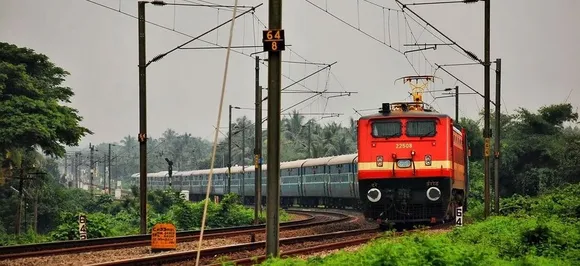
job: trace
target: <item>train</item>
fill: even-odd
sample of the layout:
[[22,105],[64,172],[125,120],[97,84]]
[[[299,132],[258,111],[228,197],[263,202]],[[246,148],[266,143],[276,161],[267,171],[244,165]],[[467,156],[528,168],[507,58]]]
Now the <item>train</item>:
[[[280,205],[284,208],[292,206],[308,207],[349,208],[362,211],[366,219],[375,221],[381,225],[391,225],[426,222],[431,224],[452,221],[457,215],[457,210],[467,211],[469,188],[469,152],[466,132],[449,116],[438,112],[422,101],[423,84],[414,83],[412,87],[413,102],[383,103],[377,114],[360,117],[357,122],[357,153],[317,158],[280,162]],[[174,190],[187,191],[189,200],[197,201],[205,198],[210,169],[175,172],[169,180],[167,171],[147,174],[147,186],[153,189],[169,188],[170,183]],[[255,165],[231,167],[230,191],[241,196],[244,204],[253,204],[255,199]],[[218,198],[226,194],[228,178],[228,168],[214,168],[210,196]],[[262,165],[261,184],[261,202],[266,203],[267,165]],[[431,81],[434,76],[404,76],[405,82],[424,80]],[[133,178],[139,178],[139,174],[133,174]]]
[[[292,206],[313,207],[323,206],[331,208],[345,208],[360,209],[362,205],[360,199],[357,176],[357,153],[326,157],[314,158],[293,161],[281,162],[280,167],[280,205],[285,208]],[[165,189],[170,187],[168,182],[171,182],[171,188],[177,191],[188,191],[189,199],[193,201],[204,200],[206,193],[210,169],[203,170],[183,171],[174,172],[170,181],[167,171],[147,174],[147,186],[152,189]],[[231,172],[230,191],[241,196],[245,204],[253,204],[255,199],[255,165],[247,166],[231,166]],[[228,167],[213,168],[212,183],[210,190],[210,197],[222,197],[227,193]],[[262,203],[265,204],[266,198],[267,165],[262,165],[261,186]],[[137,172],[131,176],[138,181],[139,176]]]
[[357,121],[358,174],[357,178],[365,217],[369,219],[375,219],[379,224],[392,223],[397,224],[419,222],[435,223],[452,221],[466,211],[469,181],[469,154],[466,132],[448,115],[436,112],[431,106],[422,101],[422,94],[428,82],[433,81],[434,76],[408,76],[403,78],[405,83],[409,83],[412,88],[413,101],[407,102],[383,103],[379,113],[361,117]]

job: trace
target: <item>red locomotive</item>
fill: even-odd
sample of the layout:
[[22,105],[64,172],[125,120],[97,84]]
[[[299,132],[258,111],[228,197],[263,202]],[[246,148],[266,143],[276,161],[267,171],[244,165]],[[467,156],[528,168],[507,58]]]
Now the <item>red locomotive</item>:
[[381,224],[396,224],[422,222],[444,222],[454,218],[456,207],[466,205],[468,189],[468,156],[465,130],[460,128],[450,116],[435,111],[422,101],[422,94],[426,84],[412,84],[413,81],[424,80],[428,82],[433,80],[434,76],[412,76],[403,78],[405,82],[409,82],[413,87],[412,93],[414,102],[383,103],[379,114],[362,117],[358,120],[358,181],[361,199],[366,218],[375,220]]

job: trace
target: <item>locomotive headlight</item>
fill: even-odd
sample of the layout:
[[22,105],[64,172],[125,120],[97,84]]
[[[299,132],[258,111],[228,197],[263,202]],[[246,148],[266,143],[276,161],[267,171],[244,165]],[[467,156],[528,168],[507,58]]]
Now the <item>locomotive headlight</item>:
[[426,195],[429,200],[433,201],[437,201],[441,196],[441,191],[436,187],[431,187],[426,191]]
[[383,157],[384,156],[380,155],[376,157],[376,163],[377,167],[383,167]]
[[367,196],[368,200],[374,203],[378,202],[381,198],[381,192],[379,189],[375,188],[371,188],[367,193]]
[[431,155],[427,154],[427,156],[426,154],[424,158],[425,162],[426,167],[427,166],[431,166],[432,162],[432,158]]

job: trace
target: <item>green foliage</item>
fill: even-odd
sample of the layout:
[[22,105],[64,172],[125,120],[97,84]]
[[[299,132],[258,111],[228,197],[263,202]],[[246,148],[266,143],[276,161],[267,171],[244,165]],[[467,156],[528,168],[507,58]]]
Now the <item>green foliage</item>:
[[[1,224],[11,225],[12,221],[0,218],[0,246],[5,245],[79,239],[78,224],[79,213],[85,213],[87,217],[87,228],[88,238],[110,237],[137,234],[139,230],[139,219],[138,198],[131,195],[120,201],[114,201],[110,195],[95,195],[92,199],[88,191],[73,189],[65,189],[55,185],[53,197],[47,197],[50,201],[39,210],[39,231],[47,234],[36,234],[31,231],[19,236],[10,235],[14,227],[8,227],[9,233]],[[147,204],[149,233],[155,224],[162,223],[172,223],[180,230],[199,230],[203,213],[204,202],[189,202],[180,198],[178,193],[170,191],[149,191]],[[214,228],[249,225],[253,223],[253,209],[247,208],[240,204],[239,197],[233,193],[225,196],[219,204],[209,201],[206,222],[206,228]],[[280,221],[288,221],[291,217],[285,212],[280,209]],[[15,197],[9,197],[11,204],[4,205],[13,209]],[[260,222],[265,222],[262,214]],[[1,212],[7,208],[0,208]],[[14,219],[13,215],[9,218]]]
[[[78,221],[79,217],[79,214],[75,214],[68,212],[62,212],[60,218],[59,225],[50,235],[53,240],[74,240],[80,238]],[[112,236],[112,226],[111,222],[114,222],[114,218],[110,214],[96,213],[86,214],[87,220],[87,238],[100,238],[108,236]]]
[[[228,194],[221,200],[219,204],[209,201],[207,211],[206,228],[215,228],[235,226],[240,226],[252,224],[254,220],[254,210],[246,207],[240,204],[238,195],[234,194]],[[199,202],[185,202],[182,204],[174,205],[172,209],[173,219],[178,230],[198,230],[201,226],[204,205],[205,201]],[[289,215],[280,208],[280,221],[286,221],[290,220]],[[261,223],[265,222],[264,215],[259,216]]]
[[506,200],[503,206],[516,205],[520,208],[501,208],[508,216],[492,217],[484,221],[457,228],[448,233],[435,234],[419,233],[395,238],[389,234],[366,245],[355,253],[343,251],[335,253],[324,258],[314,257],[307,260],[293,259],[271,259],[261,264],[272,266],[301,265],[578,265],[580,261],[580,228],[578,224],[580,200],[580,184],[574,184],[537,198],[529,198],[517,197],[511,200]]
[[459,123],[461,127],[465,129],[467,136],[467,142],[468,146],[471,150],[471,154],[470,160],[474,161],[478,161],[483,159],[484,149],[484,140],[482,132],[477,122],[471,119],[465,118],[461,118]]
[[155,190],[148,194],[148,199],[153,209],[157,213],[164,213],[168,211],[170,207],[179,202],[184,201],[179,197],[179,193],[171,190]]
[[27,230],[27,231],[20,235],[15,235],[7,234],[0,230],[0,246],[19,245],[23,244],[36,243],[46,242],[50,240],[49,236],[38,235],[31,230]]
[[580,184],[574,184],[559,188],[556,192],[545,194],[539,197],[533,197],[517,195],[510,198],[505,199],[500,202],[500,211],[502,215],[512,215],[521,217],[532,216],[551,218],[557,219],[568,222],[580,222]]
[[78,145],[79,140],[87,134],[93,134],[89,129],[79,126],[81,118],[74,109],[60,104],[63,102],[70,102],[69,98],[74,95],[71,88],[63,86],[64,79],[69,73],[50,62],[48,57],[42,54],[35,53],[32,49],[22,48],[6,43],[0,42],[0,154],[13,148],[22,148],[28,150],[39,146],[45,154],[60,156],[64,155],[65,151],[64,145]]

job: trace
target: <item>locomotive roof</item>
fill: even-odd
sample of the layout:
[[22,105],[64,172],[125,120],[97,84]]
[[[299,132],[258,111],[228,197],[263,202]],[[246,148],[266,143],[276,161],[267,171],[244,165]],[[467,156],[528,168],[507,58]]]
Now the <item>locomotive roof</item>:
[[449,116],[445,114],[433,112],[415,111],[395,111],[397,112],[392,112],[385,114],[381,113],[377,113],[370,115],[360,117],[359,119],[373,119],[378,118],[393,117],[397,118],[416,117],[429,117],[448,118]]

